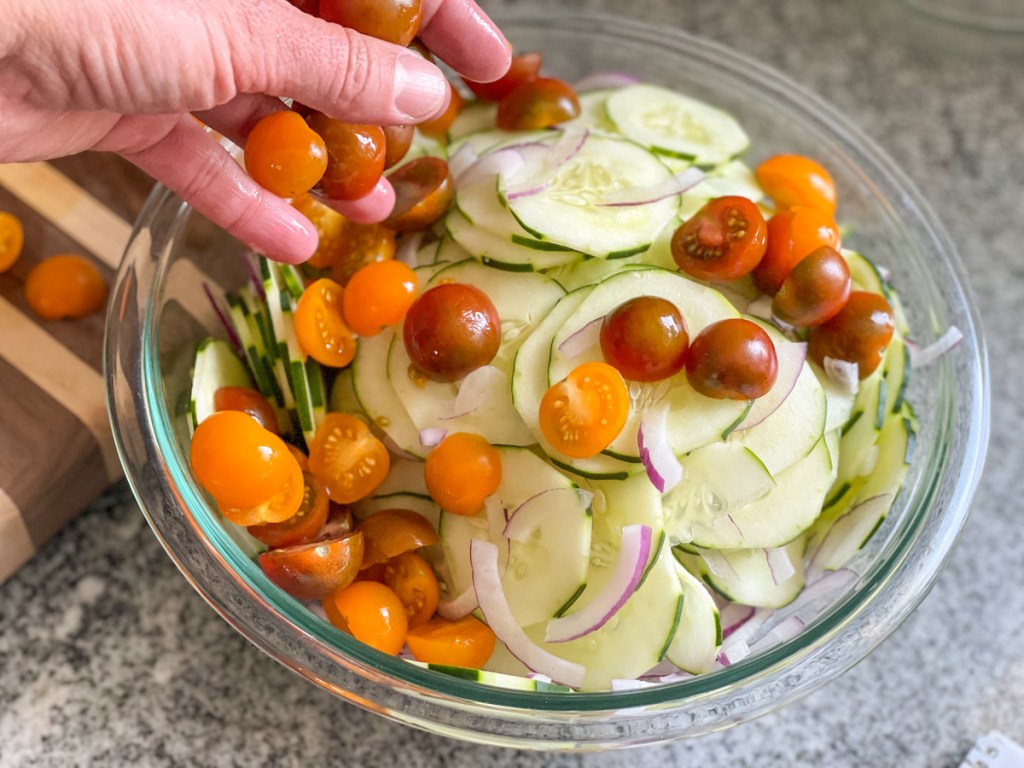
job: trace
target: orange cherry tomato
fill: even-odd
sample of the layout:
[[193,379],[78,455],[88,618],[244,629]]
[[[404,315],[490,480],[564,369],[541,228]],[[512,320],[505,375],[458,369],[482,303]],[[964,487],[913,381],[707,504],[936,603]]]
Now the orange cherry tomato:
[[786,277],[772,302],[772,313],[785,322],[797,327],[809,327],[819,325],[830,319],[840,311],[848,299],[851,289],[851,276],[847,262],[839,252],[828,246],[821,246],[799,262]]
[[281,439],[262,427],[251,417],[239,411],[220,411],[212,414],[197,426],[190,445],[190,462],[199,482],[222,506],[245,509],[257,507],[277,494],[288,485],[294,468],[301,474],[298,463]]
[[497,127],[504,130],[531,130],[548,128],[571,119],[579,115],[580,107],[577,96],[572,87],[563,81],[553,78],[538,78],[522,82],[499,102],[496,120]]
[[620,433],[628,417],[630,401],[628,390],[622,375],[615,367],[603,362],[590,362],[577,367],[563,380],[550,387],[542,399],[540,407],[540,425],[543,435],[557,451],[574,458],[585,458],[593,456],[605,449]]
[[385,585],[374,581],[357,581],[323,599],[323,607],[331,623],[356,639],[386,654],[396,655],[405,644],[408,626],[406,609],[397,595]]
[[293,516],[279,523],[267,523],[248,527],[249,533],[272,548],[285,547],[308,542],[318,538],[327,519],[329,506],[326,492],[322,484],[311,473],[303,472],[304,486],[303,495],[299,508]]
[[302,194],[292,199],[291,204],[311,222],[318,233],[319,241],[317,249],[306,263],[317,269],[329,268],[342,257],[347,237],[348,220],[338,212],[308,194]]
[[17,217],[7,211],[0,211],[0,274],[11,268],[21,254],[24,243],[24,232],[22,224]]
[[258,422],[264,428],[275,434],[280,434],[276,413],[265,397],[259,392],[251,388],[229,386],[220,388],[215,391],[213,403],[215,411],[240,411],[247,414]]
[[357,574],[363,551],[363,540],[359,531],[345,536],[270,550],[260,555],[258,561],[265,574],[271,581],[294,597],[303,600],[321,600],[352,584]]
[[671,251],[676,264],[686,273],[701,280],[718,281],[734,280],[749,274],[761,260],[765,252],[768,227],[760,211],[751,200],[739,196],[724,196],[710,201],[675,231],[671,241]]
[[410,630],[407,636],[409,649],[417,660],[424,663],[475,669],[481,669],[490,658],[496,644],[494,632],[484,623],[470,615],[453,622],[437,617]]
[[321,364],[332,367],[344,367],[352,361],[356,350],[356,341],[343,316],[343,287],[328,278],[321,278],[306,287],[297,304],[294,314],[295,334],[303,350]]
[[344,504],[355,502],[371,494],[387,475],[390,465],[390,457],[383,443],[372,435],[364,422],[352,415],[340,413],[329,413],[317,431],[310,449],[310,467],[312,472],[325,486],[332,501]]
[[327,149],[324,141],[306,122],[298,113],[282,110],[263,117],[252,130],[246,140],[244,156],[246,170],[258,184],[273,193],[283,197],[294,197],[311,189],[322,177],[327,167]]
[[363,34],[403,46],[409,45],[415,37],[419,29],[421,21],[421,0],[319,0],[319,16],[324,20],[340,24]]
[[755,175],[761,187],[780,211],[796,206],[807,206],[817,208],[833,217],[836,209],[836,189],[834,181],[828,171],[814,160],[800,155],[779,155],[767,159],[755,169]]
[[837,224],[830,215],[818,209],[805,206],[796,206],[773,216],[768,221],[767,244],[764,257],[751,273],[755,284],[763,293],[774,294],[781,286],[782,282],[796,264],[814,250],[824,245],[837,249],[841,246]]
[[354,200],[365,196],[372,190],[383,173],[386,150],[385,135],[379,126],[351,124],[329,118],[321,113],[313,113],[308,119],[309,126],[324,139],[327,151],[327,167],[316,189],[330,199],[341,200]]
[[778,373],[777,354],[773,343],[765,331],[755,323],[741,318],[732,318],[713,323],[702,330],[691,343],[686,362],[686,379],[696,391],[708,397],[719,399],[750,400],[766,394],[774,384]]
[[372,514],[362,521],[359,528],[363,533],[365,545],[363,563],[363,569],[384,562],[399,555],[438,542],[438,536],[432,525],[421,515],[411,510],[398,508],[380,510]]
[[266,523],[280,523],[293,517],[300,510],[305,490],[302,472],[297,461],[289,454],[285,460],[288,470],[288,480],[280,490],[264,502],[253,507],[235,507],[218,500],[218,509],[225,518],[240,526],[251,526]]
[[893,312],[889,304],[881,295],[869,292],[857,291],[852,292],[841,310],[826,322],[810,329],[808,340],[808,355],[821,366],[825,357],[857,363],[859,378],[863,379],[870,375],[880,364],[893,335],[895,326]]
[[384,567],[381,581],[398,596],[406,610],[409,629],[423,625],[435,614],[439,601],[439,588],[437,578],[427,561],[416,552],[408,551],[389,560]]
[[47,258],[35,265],[29,272],[24,284],[25,298],[29,306],[41,319],[48,320],[83,317],[103,308],[107,295],[106,282],[94,264],[82,256],[71,254],[62,254]]
[[[391,168],[403,159],[410,148],[415,135],[415,127],[411,125],[396,125],[392,126],[382,126],[386,142],[385,161],[384,165],[385,169]],[[453,89],[453,99],[456,93]]]
[[542,61],[542,54],[535,52],[530,52],[513,57],[508,72],[496,81],[485,83],[462,79],[477,98],[492,101],[500,101],[512,92],[521,83],[534,80],[538,77]]
[[344,318],[349,327],[361,336],[373,336],[386,327],[401,322],[416,296],[419,281],[416,274],[409,266],[399,261],[389,260],[369,264],[355,273],[344,290],[343,302]]
[[435,157],[421,157],[404,164],[387,176],[395,191],[396,201],[392,212],[383,224],[400,232],[418,231],[429,227],[440,219],[451,205],[455,192],[455,182],[445,161]]
[[417,128],[425,135],[439,141],[446,140],[449,129],[464,107],[464,99],[456,88],[450,88],[451,97],[447,108],[441,115],[418,124]]
[[393,259],[396,252],[396,239],[394,230],[379,224],[362,224],[350,222],[338,257],[331,266],[331,279],[345,287],[356,271],[372,263]]
[[469,516],[475,515],[482,509],[485,498],[495,492],[502,479],[501,459],[498,451],[480,435],[460,432],[448,435],[427,456],[424,467],[425,479],[428,491],[441,508],[450,513]]

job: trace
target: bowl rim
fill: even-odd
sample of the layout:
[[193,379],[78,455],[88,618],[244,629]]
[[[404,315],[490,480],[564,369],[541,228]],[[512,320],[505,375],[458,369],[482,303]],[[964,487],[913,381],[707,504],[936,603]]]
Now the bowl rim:
[[[178,467],[169,466],[168,486],[202,544],[204,558],[233,577],[254,607],[290,622],[294,639],[341,668],[400,689],[408,695],[440,701],[448,705],[490,705],[494,711],[525,711],[553,716],[614,711],[707,702],[741,682],[765,681],[777,674],[796,671],[836,638],[856,632],[868,606],[888,601],[891,618],[884,633],[864,634],[854,642],[856,649],[826,671],[785,690],[772,707],[803,694],[833,678],[868,654],[911,613],[929,591],[963,526],[981,473],[989,428],[988,363],[977,304],[971,296],[965,269],[949,236],[913,183],[871,139],[815,94],[771,68],[716,43],[676,30],[667,30],[613,15],[589,14],[584,18],[565,12],[527,10],[501,15],[498,22],[507,27],[560,25],[583,33],[605,29],[662,47],[670,46],[686,56],[710,59],[736,76],[797,96],[806,106],[804,118],[817,121],[870,164],[870,175],[901,191],[907,209],[918,216],[944,260],[939,260],[962,313],[958,324],[965,337],[962,353],[938,363],[948,386],[954,366],[967,370],[970,383],[967,434],[959,467],[951,465],[946,443],[941,469],[909,518],[893,557],[873,567],[854,591],[791,640],[726,668],[679,682],[644,689],[580,693],[527,692],[481,685],[421,668],[370,649],[310,614],[306,608],[269,583],[257,566],[235,547],[215,518],[199,488],[186,471],[165,407],[154,335],[156,301],[168,261],[166,251],[144,310],[139,381],[143,388],[143,429],[158,457],[177,457]],[[123,413],[133,393],[115,379],[124,371],[118,307],[132,287],[132,244],[148,235],[146,222],[167,205],[179,205],[179,227],[188,211],[170,191],[157,187],[137,221],[115,287],[108,317],[105,356],[109,411],[117,445],[133,489],[157,537],[186,578],[228,622],[274,658],[327,688],[333,687],[277,645],[247,630],[238,606],[221,600],[192,569],[194,552],[184,556],[173,549],[130,468]],[[926,565],[916,560],[916,571],[908,573],[907,545],[921,536],[932,511],[929,505],[947,471],[957,473],[953,501],[943,512],[943,525],[932,531]],[[913,579],[909,589],[885,591],[897,576]],[[954,402],[950,401],[944,414],[946,431],[952,428]]]

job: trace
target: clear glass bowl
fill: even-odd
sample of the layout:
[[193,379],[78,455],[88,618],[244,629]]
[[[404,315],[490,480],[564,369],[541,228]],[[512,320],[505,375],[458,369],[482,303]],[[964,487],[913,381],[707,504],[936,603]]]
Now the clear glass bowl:
[[849,227],[848,243],[888,267],[903,299],[916,341],[927,344],[952,323],[964,332],[965,342],[935,365],[913,372],[908,396],[920,417],[919,439],[909,476],[887,523],[870,542],[859,579],[793,639],[725,669],[677,683],[637,690],[587,694],[557,694],[503,690],[435,673],[377,653],[330,626],[273,586],[225,533],[189,471],[182,416],[187,399],[189,361],[196,342],[216,326],[205,305],[200,282],[205,278],[233,288],[245,281],[240,244],[198,216],[170,191],[157,187],[138,220],[117,279],[108,320],[106,360],[112,422],[126,472],[151,527],[187,579],[228,622],[269,655],[315,683],[360,706],[417,727],[473,741],[523,747],[590,750],[651,743],[712,732],[768,712],[820,686],[859,661],[900,625],[927,593],[962,528],[982,466],[989,422],[986,356],[976,308],[967,289],[963,267],[939,221],[908,180],[879,149],[819,98],[756,62],[684,34],[613,17],[581,17],[546,12],[505,18],[503,26],[519,50],[543,50],[548,71],[570,80],[596,70],[623,70],[712,102],[737,115],[752,136],[751,162],[780,151],[805,153],[824,163],[837,178],[841,221]]

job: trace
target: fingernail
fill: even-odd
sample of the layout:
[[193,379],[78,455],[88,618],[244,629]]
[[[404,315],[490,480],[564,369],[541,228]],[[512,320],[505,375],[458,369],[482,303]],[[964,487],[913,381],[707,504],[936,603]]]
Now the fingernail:
[[348,201],[326,201],[351,221],[362,224],[372,224],[381,222],[391,213],[395,202],[395,194],[391,185],[386,179],[382,178],[378,182],[374,189],[364,197],[356,200]]
[[286,203],[280,203],[284,207],[277,210],[277,215],[269,216],[261,235],[261,242],[258,249],[273,260],[285,263],[294,264],[305,262],[315,252],[319,240],[317,231],[307,219]]
[[404,54],[396,61],[396,91],[395,102],[398,109],[411,119],[419,121],[431,118],[439,114],[444,108],[449,97],[447,81],[437,67],[416,54]]

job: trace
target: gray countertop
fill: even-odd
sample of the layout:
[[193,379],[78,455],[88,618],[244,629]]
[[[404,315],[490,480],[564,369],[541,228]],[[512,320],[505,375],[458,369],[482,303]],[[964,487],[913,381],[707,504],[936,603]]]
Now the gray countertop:
[[[332,698],[266,658],[213,613],[174,568],[152,537],[125,486],[115,487],[0,589],[0,766],[72,765],[244,765],[457,766],[956,766],[976,737],[995,728],[1024,743],[1024,514],[1017,491],[1024,459],[1024,417],[1019,396],[1024,292],[1024,95],[1019,77],[1024,61],[994,56],[987,40],[970,53],[938,49],[931,56],[888,35],[906,24],[879,20],[885,0],[869,3],[743,0],[726,3],[634,0],[630,15],[707,36],[767,62],[829,99],[886,149],[924,191],[944,220],[970,269],[989,338],[994,423],[988,465],[965,533],[934,589],[911,619],[865,661],[830,685],[776,714],[701,740],[629,752],[582,756],[533,754],[472,746],[407,729]],[[620,2],[563,2],[583,10],[617,11]]]

